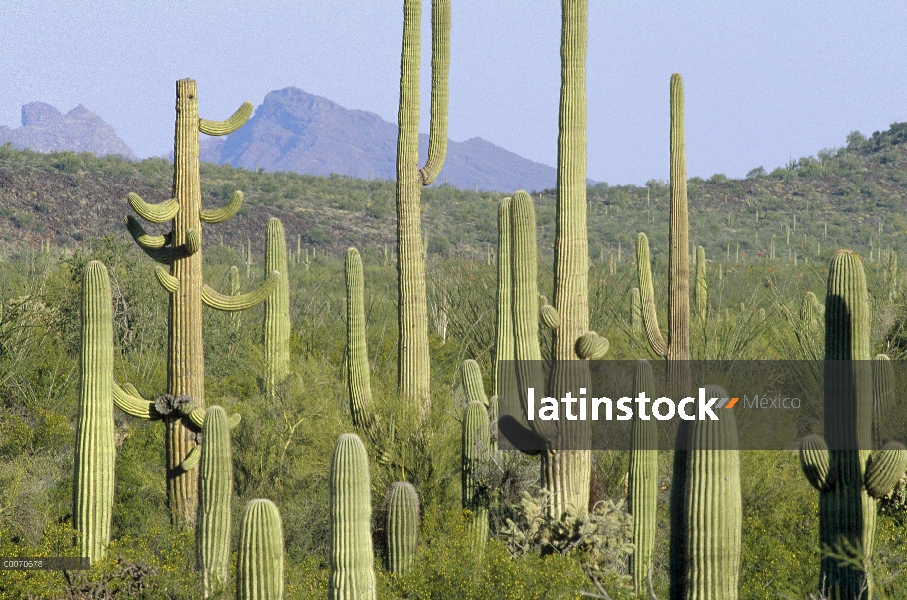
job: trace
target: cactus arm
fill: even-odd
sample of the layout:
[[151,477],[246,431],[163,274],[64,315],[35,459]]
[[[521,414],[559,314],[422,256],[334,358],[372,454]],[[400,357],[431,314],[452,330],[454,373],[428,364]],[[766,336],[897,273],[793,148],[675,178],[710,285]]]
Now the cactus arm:
[[198,427],[202,429],[204,421],[206,409],[196,407],[187,415],[190,421]]
[[179,288],[179,280],[175,277],[171,275],[163,267],[157,267],[155,270],[155,275],[159,283],[170,293],[176,293]]
[[165,247],[169,242],[170,234],[156,236],[148,235],[136,219],[131,215],[126,217],[125,222],[128,231],[138,246],[150,257],[159,263],[170,264],[172,258],[171,249]]
[[202,454],[202,448],[199,444],[192,448],[187,456],[179,465],[179,469],[184,472],[187,472],[197,467],[200,461]]
[[235,216],[242,205],[244,197],[242,191],[236,191],[232,196],[230,202],[224,207],[216,209],[204,209],[199,212],[201,221],[212,224],[216,224],[224,222]]
[[134,387],[128,392],[114,382],[113,385],[113,395],[114,405],[122,411],[131,416],[147,420],[155,420],[161,418],[154,407],[154,402],[148,401],[133,393]]
[[552,330],[557,330],[560,325],[560,318],[556,309],[549,304],[544,304],[539,310],[539,314],[542,321],[545,326]]
[[866,471],[865,478],[865,487],[870,496],[877,499],[889,494],[901,479],[907,468],[907,448],[899,442],[890,442],[873,454]]
[[244,102],[236,111],[233,115],[226,120],[222,121],[215,121],[202,118],[198,119],[198,128],[201,133],[212,136],[220,136],[227,135],[234,132],[243,126],[247,121],[251,115],[254,109],[254,105],[250,102]]
[[610,347],[610,343],[608,339],[600,336],[594,331],[590,330],[577,339],[575,346],[576,355],[581,359],[586,360],[600,360],[606,355]]
[[233,296],[221,294],[206,284],[202,289],[201,298],[204,305],[214,309],[229,312],[246,310],[263,302],[277,288],[281,275],[276,271],[272,271],[259,288],[249,293]]
[[146,221],[157,224],[161,224],[173,219],[179,211],[179,203],[174,199],[170,199],[158,204],[150,204],[144,201],[138,194],[130,193],[128,197],[128,202],[133,210]]
[[647,338],[654,352],[659,356],[666,356],[667,348],[658,325],[654,296],[654,290],[651,270],[649,245],[647,237],[644,233],[639,233],[636,241],[637,269],[642,307],[642,319]]
[[434,181],[440,172],[446,156],[449,94],[449,83],[448,78],[450,58],[450,0],[432,0],[432,82],[430,116],[430,127],[428,157],[425,165],[419,172],[422,185],[428,185]]
[[833,473],[829,468],[830,460],[828,448],[823,438],[816,435],[809,435],[802,440],[799,453],[802,470],[812,486],[819,491],[828,491],[834,487],[834,480]]
[[184,245],[184,249],[188,256],[196,254],[201,249],[201,241],[199,232],[195,229],[191,229],[187,232],[186,241]]

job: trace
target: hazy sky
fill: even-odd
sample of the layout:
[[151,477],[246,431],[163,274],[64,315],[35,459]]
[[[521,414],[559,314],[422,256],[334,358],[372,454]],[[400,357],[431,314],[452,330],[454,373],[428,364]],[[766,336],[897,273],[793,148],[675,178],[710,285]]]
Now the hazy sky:
[[[760,164],[770,169],[823,148],[842,146],[850,130],[868,134],[907,118],[907,5],[902,0],[804,1],[590,1],[588,64],[588,177],[615,184],[668,178],[668,88],[671,72],[681,72],[685,79],[688,174],[709,177],[718,171],[737,178]],[[67,112],[80,103],[107,120],[141,158],[172,150],[175,80],[190,76],[198,81],[201,115],[213,119],[227,118],[245,99],[260,105],[267,92],[293,85],[348,107],[372,111],[396,122],[402,25],[402,0],[272,0],[265,2],[218,0],[3,0],[0,7],[0,124],[19,127],[21,105],[39,99]],[[560,3],[555,0],[453,0],[449,137],[457,142],[479,136],[528,158],[552,165],[556,162],[559,67]],[[423,83],[422,130],[427,132],[428,108],[430,0],[423,0]]]

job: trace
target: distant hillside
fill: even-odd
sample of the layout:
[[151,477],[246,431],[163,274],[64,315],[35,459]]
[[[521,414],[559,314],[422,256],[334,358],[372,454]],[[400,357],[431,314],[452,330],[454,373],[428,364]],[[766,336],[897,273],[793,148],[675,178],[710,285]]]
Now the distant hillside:
[[[268,171],[289,171],[304,174],[328,175],[332,173],[364,179],[374,178],[395,179],[397,126],[370,112],[347,109],[329,100],[292,87],[268,93],[247,124],[237,132],[225,138],[208,138],[203,141],[201,160]],[[480,138],[474,138],[463,142],[449,142],[446,161],[437,181],[462,188],[511,192],[517,189],[542,190],[556,186],[556,170],[552,167],[528,160]],[[427,153],[428,135],[420,135],[420,154],[423,164]]]
[[[737,259],[748,264],[768,256],[774,235],[777,260],[808,258],[811,264],[825,264],[835,248],[852,248],[868,259],[871,245],[876,258],[880,249],[907,250],[907,122],[867,138],[852,133],[846,147],[802,159],[768,173],[757,167],[745,179],[733,180],[717,175],[707,180],[692,178],[688,181],[691,244],[704,246],[709,259]],[[121,158],[97,158],[89,154],[22,152],[7,145],[0,148],[0,246],[9,249],[25,244],[36,248],[43,240],[70,247],[84,237],[123,232],[122,218],[130,212],[124,198],[134,190],[151,202],[169,198],[173,165],[160,157],[132,163]],[[224,204],[236,188],[245,191],[246,203],[236,218],[220,225],[205,226],[204,233],[210,247],[221,242],[236,248],[248,238],[260,250],[268,216],[283,218],[289,241],[339,255],[349,246],[380,253],[386,243],[393,250],[395,238],[394,181],[262,172],[202,163],[203,203],[210,207]],[[596,262],[620,254],[623,264],[632,260],[636,232],[646,231],[656,260],[663,260],[667,253],[668,185],[653,180],[646,186],[610,186],[604,183],[588,186],[588,224],[590,253]],[[497,204],[504,194],[460,189],[445,184],[423,190],[423,221],[430,255],[483,258],[497,240]],[[555,198],[552,191],[535,195],[540,252],[550,260],[555,232]],[[159,233],[165,228],[149,226],[149,232]]]
[[117,136],[113,128],[97,115],[80,105],[65,115],[49,104],[41,102],[32,102],[22,107],[21,118],[22,126],[14,129],[0,125],[0,143],[10,143],[15,147],[21,149],[30,149],[37,152],[68,151],[88,151],[98,156],[113,155],[120,155],[133,160],[136,158],[129,146]]

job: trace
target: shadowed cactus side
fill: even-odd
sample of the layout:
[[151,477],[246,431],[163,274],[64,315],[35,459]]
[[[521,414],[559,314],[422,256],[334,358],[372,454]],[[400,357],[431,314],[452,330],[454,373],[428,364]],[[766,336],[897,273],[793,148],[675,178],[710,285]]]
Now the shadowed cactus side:
[[488,412],[482,401],[474,400],[468,403],[464,416],[462,428],[461,473],[462,507],[472,513],[474,542],[477,549],[482,550],[487,540],[489,531],[488,492],[477,478],[479,471],[489,459],[490,448]]
[[361,440],[356,434],[347,433],[339,437],[332,455],[330,471],[330,510],[331,534],[329,600],[375,600],[377,592],[371,531],[371,486],[367,452]]
[[347,384],[350,400],[350,406],[353,423],[358,428],[368,428],[372,422],[372,399],[370,377],[370,366],[367,353],[367,341],[364,306],[364,284],[363,267],[360,255],[355,248],[349,248],[346,253],[345,268],[347,299]]
[[[253,104],[246,102],[227,120],[220,122],[199,118],[197,86],[193,79],[176,81],[176,116],[174,144],[173,198],[158,204],[149,204],[136,194],[129,194],[128,203],[141,218],[153,224],[171,223],[170,231],[162,235],[148,235],[135,217],[127,216],[126,227],[139,247],[153,259],[170,268],[156,267],[156,278],[169,294],[167,382],[167,397],[188,398],[199,411],[205,408],[204,363],[204,346],[202,332],[202,305],[229,312],[245,310],[263,302],[277,287],[282,274],[271,272],[259,289],[246,294],[224,296],[202,282],[202,223],[215,224],[231,219],[242,205],[243,193],[236,191],[227,206],[215,209],[202,209],[199,164],[199,134],[221,136],[237,131],[252,114]],[[197,469],[183,470],[180,466],[195,446],[194,435],[196,429],[183,413],[171,410],[164,418],[167,427],[166,446],[167,497],[172,520],[177,525],[193,525],[197,514],[198,492]],[[141,404],[140,398],[131,402],[137,406]]]
[[870,359],[870,304],[862,262],[854,252],[837,251],[829,269],[825,311],[824,438],[811,434],[801,442],[800,460],[805,476],[820,493],[819,508],[819,540],[824,552],[860,554],[859,561],[842,561],[837,557],[824,553],[821,561],[819,581],[823,593],[833,598],[868,598],[872,596],[872,576],[860,566],[872,558],[875,538],[877,499],[889,493],[904,473],[907,455],[902,444],[891,442],[875,453],[870,453],[874,412],[873,389],[873,363]]
[[[658,490],[658,435],[657,424],[654,419],[644,420],[637,418],[632,422],[630,460],[628,483],[628,509],[633,518],[633,526],[632,541],[636,549],[630,558],[630,571],[636,593],[641,595],[647,588],[648,576],[652,568],[656,526],[656,506]],[[652,399],[656,390],[651,366],[646,360],[637,361],[634,374],[634,398],[644,391]]]
[[[737,428],[733,411],[723,411],[720,420],[697,420],[692,423],[689,439],[689,455],[684,505],[685,553],[684,599],[689,600],[705,600],[710,599],[737,600],[741,559],[742,517],[742,504],[740,482],[740,459]],[[728,398],[727,392],[718,386],[706,386],[705,398]]]
[[265,275],[274,271],[281,275],[277,288],[264,302],[264,341],[267,376],[266,387],[272,398],[276,395],[278,387],[288,376],[290,364],[290,340],[291,326],[289,310],[289,277],[285,233],[281,220],[272,217],[268,222],[266,234]]
[[421,0],[404,0],[404,16],[398,123],[396,196],[398,257],[399,336],[398,341],[398,388],[401,396],[427,412],[430,404],[430,368],[425,270],[425,254],[421,223],[421,187],[432,183],[438,175],[444,162],[447,147],[448,81],[450,50],[450,0],[432,0],[432,72],[429,145],[427,162],[423,168],[418,169],[418,147]]
[[196,558],[202,581],[205,597],[226,585],[229,572],[230,544],[232,527],[232,505],[233,483],[232,455],[229,418],[222,407],[214,405],[206,409],[202,431],[201,454],[199,466],[199,502],[196,526]]
[[412,565],[419,537],[420,525],[420,509],[419,498],[414,486],[407,482],[395,482],[391,487],[389,493],[386,525],[388,554],[387,559],[389,572],[402,575],[406,574]]
[[272,501],[265,499],[255,499],[248,503],[242,516],[237,564],[237,575],[236,592],[237,600],[282,600],[284,596],[284,546],[281,516],[277,507]]
[[110,540],[114,484],[115,448],[113,406],[113,320],[111,288],[106,267],[100,261],[91,261],[86,265],[82,279],[79,410],[76,438],[73,495],[73,526],[80,533],[79,542],[80,555],[89,558],[92,563],[103,557]]

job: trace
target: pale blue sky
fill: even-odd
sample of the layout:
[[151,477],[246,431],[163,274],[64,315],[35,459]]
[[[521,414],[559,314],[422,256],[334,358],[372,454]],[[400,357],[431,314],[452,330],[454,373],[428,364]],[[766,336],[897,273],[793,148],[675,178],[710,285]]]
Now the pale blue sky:
[[[770,169],[823,148],[841,146],[852,129],[868,135],[896,121],[907,121],[907,3],[896,1],[735,1],[731,0],[610,2],[590,0],[588,67],[588,177],[615,184],[668,178],[668,80],[673,71],[685,75],[688,174],[708,177],[719,171],[738,178],[760,164]],[[198,80],[202,116],[225,119],[245,99],[259,105],[269,91],[293,85],[351,108],[370,110],[391,121],[396,121],[403,0],[276,0],[265,2],[214,0],[5,0],[0,7],[0,125],[19,126],[21,104],[40,99],[66,112],[81,103],[108,121],[141,158],[172,150],[174,81],[187,76]],[[533,160],[555,165],[559,76],[560,3],[555,0],[452,0],[453,14],[449,135],[455,142],[479,136]],[[430,0],[423,0],[423,84],[428,82]],[[428,89],[423,85],[422,129],[427,131]]]

